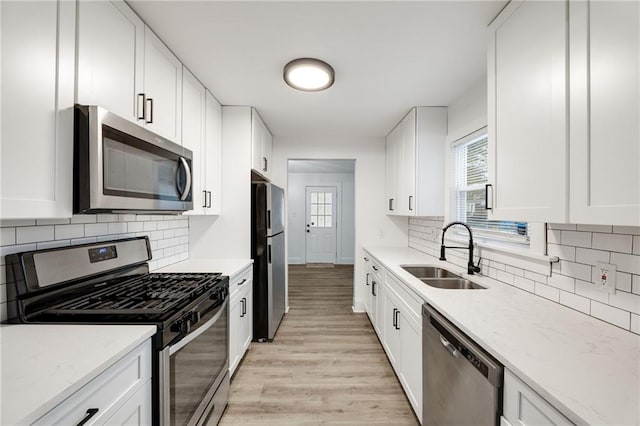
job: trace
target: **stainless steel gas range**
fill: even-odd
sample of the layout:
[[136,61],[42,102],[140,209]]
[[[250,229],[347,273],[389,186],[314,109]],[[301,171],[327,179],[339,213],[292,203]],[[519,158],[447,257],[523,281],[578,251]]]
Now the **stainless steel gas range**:
[[153,364],[153,425],[197,425],[217,423],[226,407],[229,389],[228,360],[228,277],[219,274],[183,273],[149,273],[148,262],[152,257],[148,237],[139,237],[92,244],[26,252],[7,256],[8,292],[9,322],[23,323],[153,324],[157,326],[157,332],[153,338],[154,351]]

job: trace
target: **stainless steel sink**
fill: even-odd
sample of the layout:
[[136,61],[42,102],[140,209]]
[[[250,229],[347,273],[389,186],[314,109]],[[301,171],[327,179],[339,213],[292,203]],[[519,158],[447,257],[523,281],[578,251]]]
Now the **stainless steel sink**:
[[486,289],[486,288],[471,281],[467,279],[459,278],[424,278],[420,280],[430,286],[442,289]]
[[441,268],[432,266],[401,266],[404,270],[416,277],[420,279],[443,278],[462,278],[458,275]]

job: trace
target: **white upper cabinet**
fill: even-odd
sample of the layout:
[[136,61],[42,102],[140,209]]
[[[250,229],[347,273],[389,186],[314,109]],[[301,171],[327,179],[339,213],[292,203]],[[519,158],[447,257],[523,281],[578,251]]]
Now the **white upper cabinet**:
[[626,2],[578,1],[569,3],[570,25],[570,126],[570,223],[607,224],[640,226],[640,3],[633,1]]
[[204,163],[203,167],[205,175],[204,186],[208,196],[206,214],[217,215],[221,214],[222,163],[222,108],[220,104],[210,92],[206,90],[205,141]]
[[445,107],[414,107],[392,131],[387,137],[386,148],[386,213],[391,215],[412,216],[442,216],[444,212],[444,178],[445,140],[447,132],[447,112]]
[[490,219],[542,222],[565,222],[567,218],[568,141],[567,136],[567,5],[565,1],[540,2],[536,1],[512,1],[491,24],[488,52],[488,144],[490,195]]
[[205,161],[204,156],[206,149],[205,142],[205,99],[206,91],[203,85],[185,68],[182,73],[183,77],[182,90],[182,145],[193,152],[192,165],[192,180],[193,214],[204,214],[208,204],[208,194],[204,188],[205,180]]
[[147,26],[145,32],[144,65],[144,85],[146,125],[151,131],[180,143],[181,133],[182,65],[178,59]]
[[175,142],[181,142],[182,64],[163,43],[123,1],[112,0],[106,1],[79,0],[78,5],[78,37],[77,58],[78,62],[77,103],[88,105],[97,105],[148,128],[152,131]]
[[1,86],[2,90],[0,172],[0,215],[3,219],[18,218],[39,218],[70,217],[72,213],[73,132],[75,29],[76,6],[74,2],[60,1],[44,2],[0,2],[1,22],[2,66]]
[[77,103],[87,105],[98,105],[118,115],[140,124],[144,123],[142,95],[144,91],[143,75],[144,57],[145,24],[124,2],[98,1],[78,1],[77,88]]
[[269,130],[255,109],[252,109],[252,169],[264,177],[268,179],[271,174],[272,136]]

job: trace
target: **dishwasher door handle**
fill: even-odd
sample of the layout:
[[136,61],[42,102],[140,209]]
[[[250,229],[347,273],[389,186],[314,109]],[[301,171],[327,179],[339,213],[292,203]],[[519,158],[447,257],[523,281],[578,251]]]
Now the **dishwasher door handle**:
[[448,340],[441,335],[440,336],[440,341],[441,343],[453,357],[458,358],[460,353]]

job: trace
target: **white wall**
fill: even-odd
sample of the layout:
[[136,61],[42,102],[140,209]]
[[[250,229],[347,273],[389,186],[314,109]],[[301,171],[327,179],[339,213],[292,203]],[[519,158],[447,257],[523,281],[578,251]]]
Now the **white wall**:
[[355,215],[354,173],[288,173],[288,222],[287,226],[288,260],[290,264],[305,264],[306,228],[306,186],[336,186],[338,200],[337,207],[336,264],[354,264],[355,238]]
[[250,107],[234,107],[223,106],[222,111],[222,163],[221,216],[189,216],[190,240],[190,258],[225,259],[250,259],[251,255],[251,114]]
[[311,140],[300,140],[294,137],[275,137],[274,141],[273,160],[274,167],[272,182],[287,189],[287,159],[355,159],[355,257],[354,310],[362,312],[364,308],[365,285],[362,278],[364,274],[363,255],[362,246],[406,246],[408,239],[408,218],[386,216],[384,212],[385,194],[385,138],[374,138],[355,140],[344,137],[327,138],[317,137]]

